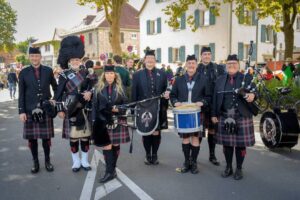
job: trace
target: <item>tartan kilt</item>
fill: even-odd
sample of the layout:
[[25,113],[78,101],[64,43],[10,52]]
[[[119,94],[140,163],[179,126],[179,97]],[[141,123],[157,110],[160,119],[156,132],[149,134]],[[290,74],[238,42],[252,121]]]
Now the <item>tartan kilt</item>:
[[225,146],[244,147],[252,146],[255,144],[254,127],[252,116],[251,118],[241,116],[237,113],[238,114],[235,114],[233,118],[235,119],[237,126],[237,133],[235,134],[227,134],[225,131],[225,127],[224,129],[225,124],[224,122],[227,117],[226,114],[221,115],[219,119],[218,130],[216,134],[217,143]]
[[[66,112],[65,113],[65,117],[63,121],[63,127],[62,134],[62,138],[66,139],[70,139],[71,138],[70,133],[71,135],[71,127],[70,125],[68,116]],[[90,120],[87,120],[87,124],[88,123],[90,124],[86,127],[91,127],[91,123]],[[81,138],[91,137],[90,136],[90,135],[86,136]],[[91,132],[91,131],[92,130],[88,131]]]
[[45,122],[43,123],[37,123],[32,121],[32,117],[30,114],[26,114],[27,118],[26,122],[24,123],[23,134],[23,138],[26,139],[49,139],[54,137],[54,133],[53,118],[48,117],[50,116],[45,115]]
[[[125,126],[118,125],[115,129],[108,129],[108,134],[112,145],[113,144],[119,144],[128,143],[130,140],[129,132],[129,128]],[[127,124],[127,122],[126,118],[119,118],[118,121],[118,123],[125,124]]]

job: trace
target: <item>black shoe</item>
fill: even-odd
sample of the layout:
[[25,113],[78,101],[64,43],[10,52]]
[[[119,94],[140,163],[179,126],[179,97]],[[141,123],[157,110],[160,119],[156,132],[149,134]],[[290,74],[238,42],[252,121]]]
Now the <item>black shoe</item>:
[[151,155],[146,155],[144,162],[146,165],[151,165],[152,163],[152,159]]
[[100,178],[99,182],[101,183],[105,183],[115,178],[114,174],[112,173],[105,173],[105,175],[101,178]]
[[226,168],[222,174],[220,175],[224,178],[226,178],[232,175],[233,173],[232,167],[226,167]]
[[35,160],[33,164],[33,167],[31,169],[31,173],[35,174],[39,172],[39,161],[37,160]]
[[152,155],[151,163],[154,165],[158,165],[159,163],[158,158],[159,157],[155,154]]
[[46,161],[45,163],[45,167],[48,172],[50,172],[54,171],[54,168],[50,161]]
[[190,170],[192,174],[197,174],[199,171],[197,166],[197,162],[196,161],[192,161],[191,165],[191,169]]
[[191,168],[190,163],[189,161],[185,161],[182,168],[176,168],[176,171],[180,173],[185,173],[189,172]]
[[234,174],[234,179],[237,180],[241,180],[243,177],[242,169],[236,169],[235,173]]
[[89,171],[93,168],[89,167],[91,166],[85,167],[81,165],[81,168],[86,171]]
[[76,173],[80,171],[80,168],[72,168],[72,170],[75,174]]
[[214,165],[219,166],[220,164],[217,159],[214,155],[212,155],[209,157],[209,161]]

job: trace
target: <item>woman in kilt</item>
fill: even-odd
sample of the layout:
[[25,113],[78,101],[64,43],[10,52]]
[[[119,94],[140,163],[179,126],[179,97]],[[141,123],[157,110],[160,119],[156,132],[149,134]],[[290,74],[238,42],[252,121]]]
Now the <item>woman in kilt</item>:
[[[103,151],[104,157],[106,164],[106,168],[105,175],[101,178],[100,178],[99,182],[104,183],[115,178],[116,176],[116,165],[120,150],[120,144],[127,143],[130,141],[126,118],[117,115],[121,115],[125,114],[125,110],[116,108],[116,105],[120,105],[126,103],[128,100],[125,94],[125,91],[122,85],[122,82],[119,75],[115,71],[115,66],[104,66],[104,72],[101,76],[98,83],[95,88],[95,92],[93,98],[93,106],[92,110],[93,114],[93,133],[92,137],[94,141],[94,145],[98,147],[103,147]],[[114,122],[113,117],[117,116],[117,122]]]
[[[64,106],[57,106],[60,108],[64,108],[58,110],[59,117],[64,119],[63,124],[63,138],[70,140],[70,144],[73,162],[72,169],[73,172],[77,172],[82,168],[87,171],[92,170],[88,161],[88,155],[91,130],[91,122],[88,118],[88,114],[87,103],[91,100],[93,83],[88,77],[88,72],[81,64],[81,59],[84,55],[84,45],[78,36],[68,36],[62,40],[58,60],[58,64],[65,70],[59,75],[58,88],[55,94],[55,100],[60,103],[64,102]],[[79,143],[81,148],[81,160],[79,154]]]
[[[255,86],[251,81],[253,77],[245,75],[239,72],[239,61],[236,55],[229,55],[227,59],[226,68],[228,73],[219,77],[216,82],[213,99],[213,112],[212,119],[213,123],[218,123],[217,143],[223,145],[223,149],[227,165],[224,172],[222,173],[222,177],[226,178],[233,174],[232,164],[233,154],[235,149],[236,163],[236,170],[234,174],[234,179],[237,180],[243,179],[242,166],[246,153],[246,147],[255,145],[253,118],[253,114],[247,105],[254,101],[255,95]],[[241,87],[252,88],[250,92],[246,94],[242,97],[235,92],[236,89],[243,88]]]
[[[176,78],[175,82],[172,88],[170,96],[172,104],[176,107],[183,105],[183,103],[194,103],[198,107],[202,108],[208,105],[208,102],[210,102],[211,96],[207,83],[206,77],[197,73],[197,59],[194,54],[190,56],[187,56],[186,63],[187,70],[185,74]],[[190,171],[193,174],[198,174],[197,159],[200,149],[200,144],[202,137],[203,130],[198,132],[184,133],[178,133],[182,140],[182,149],[184,156],[185,160],[182,168],[177,168],[176,171],[180,173],[186,173]]]

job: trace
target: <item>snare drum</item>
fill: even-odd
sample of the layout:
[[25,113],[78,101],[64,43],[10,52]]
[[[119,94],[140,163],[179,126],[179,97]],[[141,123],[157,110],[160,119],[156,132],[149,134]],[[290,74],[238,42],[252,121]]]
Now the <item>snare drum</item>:
[[194,104],[187,104],[175,108],[173,109],[174,119],[174,125],[178,132],[183,134],[186,133],[191,133],[198,132],[203,130],[203,127],[201,121],[200,115],[201,109],[197,106]]

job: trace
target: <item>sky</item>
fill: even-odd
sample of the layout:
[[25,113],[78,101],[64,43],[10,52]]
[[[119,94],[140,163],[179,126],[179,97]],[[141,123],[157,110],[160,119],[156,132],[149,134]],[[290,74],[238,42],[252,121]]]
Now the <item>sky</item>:
[[[15,35],[16,41],[17,42],[25,40],[31,36],[37,39],[42,40],[47,40],[52,38],[55,28],[61,28],[68,29],[78,24],[86,15],[91,14],[95,14],[97,10],[92,9],[88,6],[80,6],[76,4],[76,0],[6,0],[10,4],[13,9],[17,11],[17,24],[16,28],[17,32]],[[129,3],[139,10],[144,2],[143,0],[130,0]]]

